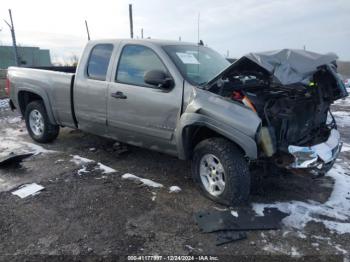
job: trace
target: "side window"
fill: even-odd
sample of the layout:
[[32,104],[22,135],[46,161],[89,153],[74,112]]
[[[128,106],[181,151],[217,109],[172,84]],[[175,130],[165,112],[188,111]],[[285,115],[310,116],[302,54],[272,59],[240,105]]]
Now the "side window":
[[144,75],[147,71],[154,70],[161,70],[167,72],[165,67],[159,57],[149,48],[144,46],[136,45],[127,45],[123,48],[119,63],[116,76],[116,81],[127,84],[143,86],[150,87],[154,87],[144,82]]
[[97,44],[92,50],[88,61],[87,72],[88,77],[93,79],[105,81],[108,67],[111,56],[112,51],[113,49],[113,45],[111,44]]

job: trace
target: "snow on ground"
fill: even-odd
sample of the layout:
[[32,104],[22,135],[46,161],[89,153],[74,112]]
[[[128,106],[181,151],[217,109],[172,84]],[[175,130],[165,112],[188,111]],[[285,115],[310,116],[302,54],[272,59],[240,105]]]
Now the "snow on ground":
[[239,216],[237,211],[231,210],[231,215],[235,217],[238,217]]
[[350,126],[350,112],[342,111],[337,111],[332,113],[336,120],[337,125],[341,127]]
[[282,244],[274,245],[270,243],[263,247],[263,250],[273,254],[284,254],[289,255],[292,257],[293,257],[297,258],[302,256],[298,250],[294,247],[284,246]]
[[170,187],[169,188],[169,193],[177,193],[181,191],[181,188],[177,186],[172,186]]
[[284,212],[291,214],[282,220],[283,224],[287,227],[303,230],[308,222],[313,221],[323,223],[326,228],[339,234],[350,233],[350,176],[346,174],[350,172],[349,167],[343,167],[339,164],[335,164],[334,167],[326,174],[335,180],[333,191],[329,199],[324,203],[320,203],[312,201],[306,202],[298,201],[282,202],[278,202],[270,204],[254,203],[252,205],[257,215],[263,215],[263,211],[265,207],[275,207]]
[[8,102],[9,104],[9,99],[0,99],[0,109],[5,109],[9,108]]
[[26,142],[21,136],[22,135],[26,133],[22,132],[17,131],[19,130],[11,129],[5,129],[4,133],[1,140],[0,141],[0,157],[9,155],[11,152],[18,153],[32,153],[35,155],[37,155],[41,153],[51,153],[56,151],[48,150],[40,146],[33,143]]
[[138,181],[147,186],[158,188],[164,187],[163,186],[163,185],[159,183],[152,181],[152,180],[139,177],[132,174],[127,173],[123,175],[122,174],[122,179],[127,179],[135,181]]
[[87,173],[91,172],[87,170],[87,166],[86,165],[90,163],[96,163],[96,168],[95,166],[94,170],[98,170],[102,171],[102,174],[107,174],[117,172],[116,170],[103,164],[99,162],[97,162],[97,163],[93,160],[76,155],[73,155],[73,157],[71,160],[72,163],[73,161],[76,165],[81,166],[82,166],[82,168],[78,170],[78,175],[82,175],[86,173]]
[[77,155],[73,155],[73,159],[70,161],[73,162],[77,165],[82,165],[90,163],[94,162],[96,162],[90,159],[85,158]]
[[4,123],[13,124],[18,123],[22,121],[22,117],[20,116],[16,116],[18,117],[3,117],[0,119],[0,123]]
[[343,144],[341,152],[342,151],[343,152],[350,151],[350,144],[344,143]]
[[112,168],[102,164],[103,163],[98,162],[100,163],[97,163],[97,168],[101,170],[102,170],[103,175],[104,174],[107,174],[116,172],[116,170]]

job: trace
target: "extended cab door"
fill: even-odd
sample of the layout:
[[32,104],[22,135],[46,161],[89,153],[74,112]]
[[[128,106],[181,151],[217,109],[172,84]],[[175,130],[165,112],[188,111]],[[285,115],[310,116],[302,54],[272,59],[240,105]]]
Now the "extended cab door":
[[79,128],[92,133],[100,135],[106,135],[108,91],[108,76],[110,76],[109,70],[110,72],[111,57],[114,47],[114,45],[110,43],[106,43],[100,44],[99,43],[92,45],[88,45],[81,60],[76,77],[74,89],[74,97],[73,95],[75,113]]
[[[116,64],[114,80],[110,83],[108,95],[108,126],[110,134],[116,139],[127,143],[149,148],[160,151],[176,154],[176,148],[174,138],[174,133],[182,102],[182,81],[173,76],[165,62],[160,50],[157,51],[150,46],[137,44],[127,43],[120,48],[118,60]],[[151,70],[161,70],[168,73],[175,81],[175,86],[170,89],[166,90],[148,84],[144,82],[144,74]]]

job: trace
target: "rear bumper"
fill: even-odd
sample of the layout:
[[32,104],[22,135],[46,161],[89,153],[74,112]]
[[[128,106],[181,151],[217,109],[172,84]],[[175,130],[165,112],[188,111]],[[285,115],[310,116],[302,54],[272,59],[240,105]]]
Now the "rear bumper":
[[335,161],[341,150],[342,144],[339,133],[336,129],[332,129],[328,138],[325,142],[313,146],[305,147],[296,146],[290,145],[288,148],[289,153],[294,157],[294,162],[289,166],[292,168],[314,168],[318,170],[323,170],[325,166],[330,164]]

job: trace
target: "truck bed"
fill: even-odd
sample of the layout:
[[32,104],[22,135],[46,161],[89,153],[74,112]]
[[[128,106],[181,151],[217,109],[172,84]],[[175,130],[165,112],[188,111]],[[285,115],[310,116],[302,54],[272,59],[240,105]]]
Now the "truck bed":
[[62,126],[75,127],[75,122],[72,95],[75,73],[67,73],[67,71],[72,72],[76,68],[68,67],[50,67],[38,69],[30,68],[10,67],[8,71],[8,76],[11,82],[11,98],[16,107],[19,107],[19,100],[18,102],[19,93],[28,91],[37,94],[43,98],[48,110],[52,109],[52,111],[47,114],[51,114],[57,124]]

